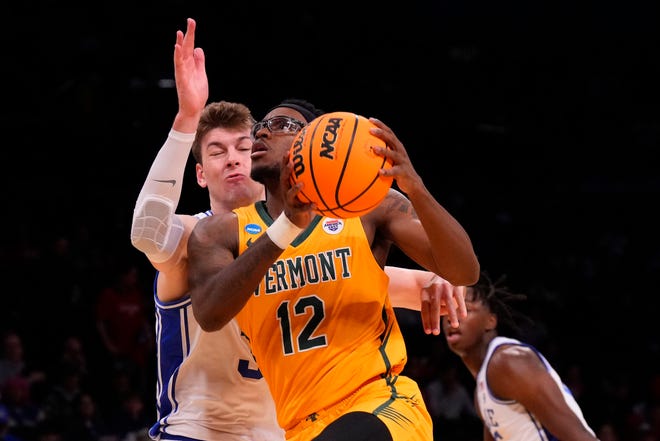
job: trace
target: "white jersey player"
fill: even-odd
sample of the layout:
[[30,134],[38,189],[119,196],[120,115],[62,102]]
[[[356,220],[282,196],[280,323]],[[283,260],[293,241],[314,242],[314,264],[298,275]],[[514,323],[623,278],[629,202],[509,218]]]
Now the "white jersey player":
[[510,301],[524,299],[524,295],[511,293],[508,289],[490,281],[483,273],[478,283],[468,288],[466,293],[467,317],[460,319],[460,326],[456,329],[443,322],[443,330],[449,348],[460,357],[476,381],[475,396],[475,407],[484,423],[484,440],[513,441],[548,441],[552,440],[593,441],[598,440],[585,420],[583,413],[574,397],[544,356],[532,346],[516,339],[497,336],[503,330],[516,330],[515,315],[520,315],[508,305]]

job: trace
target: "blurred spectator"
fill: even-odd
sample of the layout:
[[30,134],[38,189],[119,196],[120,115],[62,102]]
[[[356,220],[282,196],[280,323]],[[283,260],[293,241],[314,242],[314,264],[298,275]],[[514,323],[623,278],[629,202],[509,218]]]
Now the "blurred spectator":
[[2,342],[2,353],[0,356],[0,387],[4,386],[5,382],[11,378],[23,374],[23,371],[26,366],[24,358],[23,343],[19,334],[13,331],[9,331],[4,334]]
[[37,427],[46,417],[45,411],[32,401],[30,384],[28,380],[19,375],[11,378],[7,380],[2,390],[2,400],[8,415],[8,425],[11,433],[28,441],[34,439]]
[[67,366],[63,366],[58,371],[49,390],[44,398],[43,408],[49,420],[69,422],[77,411],[76,406],[80,396],[83,393],[81,373],[75,367]]
[[118,434],[122,441],[148,440],[148,430],[154,420],[150,412],[146,412],[143,398],[137,392],[133,392],[126,395],[121,406],[113,419],[112,424],[113,432]]
[[154,346],[153,325],[146,304],[146,300],[149,296],[140,283],[138,267],[134,263],[128,262],[123,262],[115,275],[113,282],[101,290],[96,307],[96,326],[102,342],[110,357],[110,365],[114,368],[123,367],[136,372],[145,372],[150,368],[149,364],[154,358]]
[[[141,388],[139,375],[123,366],[118,366],[108,373],[107,381],[104,381],[105,389],[101,390],[100,395],[104,399],[98,402],[100,412],[102,412],[109,424],[116,425],[120,414],[125,413],[127,404],[132,402],[135,407],[139,407],[142,413],[146,413],[151,417],[147,419],[152,423],[156,417],[156,410],[154,406],[145,407],[143,403],[153,398],[155,382]],[[142,404],[138,405],[134,400],[134,395],[140,396]]]
[[4,405],[0,402],[0,441],[23,441],[22,439],[16,436],[11,433],[10,422],[10,418],[9,413]]
[[23,358],[23,342],[21,338],[16,332],[9,331],[3,336],[2,343],[2,354],[0,360],[0,388],[11,378],[23,374],[23,370],[25,367],[25,361]]
[[9,330],[3,335],[2,348],[2,355],[0,355],[0,390],[8,380],[13,377],[20,376],[26,379],[30,384],[44,380],[44,373],[40,370],[28,363],[25,357],[23,339],[19,333],[13,330]]
[[99,441],[102,439],[106,441],[120,441],[119,435],[111,431],[105,417],[99,414],[97,404],[92,395],[88,393],[82,393],[78,398],[75,407],[76,411],[71,420],[67,432],[67,439],[73,441]]
[[78,336],[72,335],[65,338],[62,351],[59,357],[59,366],[63,369],[69,369],[77,371],[80,373],[82,377],[87,377],[88,373],[88,364],[86,355],[84,351],[83,344],[81,340]]

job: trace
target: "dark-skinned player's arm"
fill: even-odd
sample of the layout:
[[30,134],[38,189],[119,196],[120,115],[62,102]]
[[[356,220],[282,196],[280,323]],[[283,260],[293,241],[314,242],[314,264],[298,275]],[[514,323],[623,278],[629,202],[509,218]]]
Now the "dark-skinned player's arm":
[[568,439],[576,441],[597,441],[596,437],[591,434],[568,406],[558,386],[535,351],[528,347],[517,345],[499,347],[492,356],[488,365],[487,377],[490,388],[494,395],[502,399],[512,399],[517,401],[538,418],[545,427],[558,439]]
[[391,159],[393,166],[388,169],[381,169],[380,173],[394,178],[401,191],[391,188],[382,203],[371,212],[363,217],[367,222],[408,256],[425,269],[437,274],[455,286],[470,286],[478,281],[480,266],[469,236],[462,226],[431,194],[414,168],[403,144],[388,126],[374,118],[369,118],[377,127],[369,129],[371,133],[385,141],[389,148],[373,147],[375,153]]

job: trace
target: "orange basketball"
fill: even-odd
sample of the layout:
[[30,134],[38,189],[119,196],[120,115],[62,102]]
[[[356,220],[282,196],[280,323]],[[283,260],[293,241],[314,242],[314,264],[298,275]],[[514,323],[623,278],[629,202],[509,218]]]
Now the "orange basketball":
[[369,129],[375,126],[367,118],[350,112],[331,112],[320,116],[312,121],[299,132],[294,141],[290,153],[294,168],[291,177],[292,183],[300,182],[305,183],[299,195],[301,201],[315,203],[319,213],[325,216],[336,218],[347,218],[364,215],[373,209],[383,200],[392,184],[393,178],[379,175],[378,170],[382,168],[387,169],[392,166],[391,161],[374,153],[371,146],[385,146],[384,141],[369,133]]

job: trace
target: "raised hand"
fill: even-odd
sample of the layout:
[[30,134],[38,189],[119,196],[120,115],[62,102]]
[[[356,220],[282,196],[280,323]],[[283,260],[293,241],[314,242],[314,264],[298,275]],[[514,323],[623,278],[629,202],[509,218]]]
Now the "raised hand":
[[205,65],[205,55],[203,49],[195,46],[195,35],[196,23],[193,18],[187,18],[187,28],[185,34],[179,30],[176,35],[176,43],[174,49],[174,69],[179,108],[175,123],[175,129],[184,132],[190,133],[195,132],[199,117],[209,97],[209,88]]

